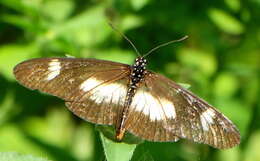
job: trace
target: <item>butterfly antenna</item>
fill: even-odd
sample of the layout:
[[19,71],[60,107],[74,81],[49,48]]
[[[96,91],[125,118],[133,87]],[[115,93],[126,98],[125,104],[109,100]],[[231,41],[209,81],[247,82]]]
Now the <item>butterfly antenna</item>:
[[131,40],[126,37],[128,36],[126,36],[122,33],[110,22],[108,22],[112,29],[121,35],[124,39],[128,41],[134,49],[137,54],[139,55],[137,56],[141,56],[140,52],[139,52],[135,46],[131,41]]
[[159,45],[152,49],[150,51],[143,55],[143,57],[145,57],[149,55],[151,53],[160,48],[164,46],[166,46],[173,43],[178,42],[180,42],[188,38],[187,34],[186,36],[183,37],[179,39],[170,41]]

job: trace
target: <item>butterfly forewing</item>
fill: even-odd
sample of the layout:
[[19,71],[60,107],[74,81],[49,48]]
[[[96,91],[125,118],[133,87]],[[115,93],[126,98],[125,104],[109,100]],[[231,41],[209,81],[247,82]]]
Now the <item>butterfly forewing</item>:
[[[214,147],[222,149],[232,147],[240,143],[240,136],[238,131],[231,121],[226,118],[226,117],[204,101],[200,99],[190,92],[184,89],[172,81],[158,74],[152,73],[146,74],[145,80],[142,86],[147,88],[146,89],[142,88],[138,89],[140,94],[139,97],[146,99],[135,104],[134,100],[131,109],[132,113],[141,112],[144,116],[144,120],[150,120],[148,121],[144,121],[143,124],[136,124],[140,127],[132,127],[131,125],[134,119],[135,114],[130,115],[128,124],[129,130],[137,135],[140,135],[149,140],[164,141],[172,141],[176,140],[176,137],[192,140],[196,142],[208,144]],[[159,126],[148,133],[150,127],[155,127]],[[145,129],[145,131],[137,129]]]
[[[71,102],[66,102],[66,104],[71,111],[80,117],[88,121],[93,122],[99,124],[103,124],[114,125],[116,122],[124,106],[123,106],[125,99],[127,91],[127,87],[126,85],[128,80],[120,77],[125,77],[125,74],[121,74],[116,80],[114,79],[107,81],[102,82],[104,83],[99,83],[99,85],[94,88],[89,89],[89,90],[82,93],[80,97]],[[114,74],[112,73],[106,73],[109,74]],[[88,78],[87,83],[89,79]]]
[[59,58],[41,58],[39,59],[33,59],[19,64],[15,67],[14,72],[17,80],[26,87],[39,90],[59,97],[65,100],[67,105],[70,110],[83,119],[96,123],[103,124],[114,124],[117,115],[121,108],[123,108],[122,104],[126,95],[128,79],[126,79],[130,72],[129,66],[124,64],[107,61],[92,59]]

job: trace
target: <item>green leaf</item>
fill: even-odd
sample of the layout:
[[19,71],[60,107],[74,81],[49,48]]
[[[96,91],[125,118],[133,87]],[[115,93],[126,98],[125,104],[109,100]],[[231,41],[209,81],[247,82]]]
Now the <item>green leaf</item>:
[[[74,32],[82,28],[96,27],[96,26],[101,24],[99,23],[105,22],[105,17],[103,17],[103,7],[97,6],[97,7],[89,9],[74,17],[64,23],[54,26],[50,29],[47,33],[51,32],[53,35],[57,36],[61,34],[66,33]],[[93,18],[93,15],[95,15],[95,18]]]
[[[130,48],[130,51],[118,49],[119,48],[112,48],[110,49],[102,50],[98,50],[97,53],[99,54],[94,55],[94,58],[107,60],[119,62],[127,64],[132,64],[135,57],[134,52],[133,50],[132,52]],[[120,54],[120,58],[119,56]]]
[[[115,135],[116,131],[114,127],[110,126],[102,125],[96,125],[95,128],[102,133],[102,135],[108,139],[109,139],[115,142],[118,142],[115,137]],[[136,136],[128,132],[126,132],[122,141],[120,142],[123,142],[127,144],[139,144],[144,142],[144,140],[139,137]]]
[[75,132],[73,136],[73,139],[69,139],[72,143],[71,150],[72,148],[72,154],[80,161],[90,160],[95,160],[94,157],[96,144],[95,146],[95,135],[91,125],[84,122],[82,122],[82,124],[74,129],[72,130]]
[[225,0],[226,5],[231,9],[234,11],[239,11],[241,7],[241,5],[240,0]]
[[129,15],[125,16],[121,23],[122,29],[122,30],[127,31],[125,30],[130,30],[134,28],[136,28],[144,24],[144,20],[140,17],[133,15]]
[[[32,117],[29,118],[25,121],[24,122],[23,127],[25,127],[25,131],[30,135],[35,137],[52,145],[54,145],[58,147],[64,147],[70,143],[69,137],[70,139],[72,136],[72,130],[71,130],[73,127],[72,120],[70,119],[68,111],[65,111],[54,106],[52,106],[52,110],[48,111],[46,118]],[[57,122],[59,122],[59,126],[57,126]],[[31,127],[35,127],[32,130]]]
[[[14,98],[14,94],[12,90],[8,90],[5,95],[3,101],[4,102],[0,102],[0,126],[1,126],[8,121],[8,119],[12,117],[16,114],[20,112],[20,109],[18,105],[16,105]],[[15,106],[16,108],[14,109],[13,107]]]
[[199,49],[189,48],[183,48],[177,53],[178,58],[183,64],[193,68],[202,72],[208,76],[209,76],[213,75],[216,71],[217,67],[217,64],[216,59],[214,54],[208,51],[203,50]]
[[35,30],[35,24],[32,23],[29,19],[25,17],[20,15],[8,14],[4,14],[0,16],[0,20],[2,20],[2,21],[13,25],[17,27],[21,27],[20,28],[28,31],[32,31]]
[[143,7],[149,3],[149,0],[132,0],[130,1],[132,6],[135,10],[139,10],[143,8]]
[[244,161],[259,161],[260,155],[259,150],[260,146],[259,142],[260,138],[260,130],[255,130],[251,135],[251,136],[248,142],[247,141],[247,145],[243,156],[245,157]]
[[24,155],[14,152],[0,152],[0,161],[50,161],[50,160],[42,158],[37,157],[30,155]]
[[225,72],[221,73],[217,76],[217,77],[214,84],[214,88],[213,92],[215,93],[216,97],[221,98],[227,98],[231,97],[235,94],[239,87],[238,81],[236,77],[230,73]]
[[[61,21],[66,19],[72,12],[75,6],[76,5],[72,2],[74,1],[66,0],[48,0],[44,2],[43,9],[42,9],[45,15],[49,16],[51,18],[56,21]],[[58,10],[58,12],[52,12],[55,11]]]
[[31,57],[33,53],[35,53],[37,50],[37,46],[35,45],[6,45],[0,47],[0,74],[3,74],[6,78],[10,79],[14,79],[13,73],[13,69],[15,66],[16,65],[22,61],[23,61]]
[[46,155],[47,153],[45,149],[44,151],[44,148],[37,145],[33,142],[27,138],[17,125],[11,124],[4,124],[4,126],[1,126],[0,131],[0,151],[16,151],[22,153],[29,153],[35,155],[42,155],[40,154]]
[[237,161],[239,160],[239,156],[241,153],[240,149],[238,148],[240,147],[236,147],[234,148],[221,151],[216,152],[218,153],[218,156],[219,160],[224,160],[233,161]]
[[131,160],[133,153],[137,145],[135,144],[118,143],[111,141],[113,140],[107,139],[101,132],[100,135],[101,139],[105,154],[107,161],[127,161]]
[[190,84],[182,83],[178,83],[180,86],[186,89],[188,89],[192,86]]
[[219,29],[230,34],[240,34],[244,32],[244,27],[242,23],[234,17],[228,13],[222,10],[213,8],[214,9],[210,9],[208,13],[210,18],[213,22]]
[[40,6],[41,2],[40,0],[21,0],[23,1],[19,0],[1,0],[0,3],[1,4],[5,6],[15,10],[19,12],[23,13],[27,15],[35,15],[33,16],[37,15],[39,6]]

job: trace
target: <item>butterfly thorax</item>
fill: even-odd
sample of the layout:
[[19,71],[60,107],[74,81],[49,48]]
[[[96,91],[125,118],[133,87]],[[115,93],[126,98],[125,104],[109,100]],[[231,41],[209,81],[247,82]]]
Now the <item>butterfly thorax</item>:
[[130,87],[136,87],[135,85],[139,83],[141,81],[142,81],[146,72],[146,66],[147,62],[146,59],[145,59],[142,57],[138,57],[138,59],[137,57],[133,66],[132,65],[131,78],[131,83],[129,84],[133,85]]
[[135,62],[131,67],[130,82],[129,80],[128,90],[126,98],[126,106],[130,105],[132,101],[132,99],[138,87],[143,80],[145,76],[146,72],[147,73],[146,69],[147,61],[143,57],[140,57],[136,58]]
[[146,70],[147,60],[142,57],[137,57],[139,58],[136,58],[135,62],[131,67],[130,80],[128,86],[128,90],[125,101],[123,110],[122,111],[121,116],[118,121],[116,129],[117,129],[116,139],[120,141],[123,137],[125,132],[124,123],[125,125],[125,119],[126,119],[129,112],[129,108],[132,102],[132,100],[140,83],[142,82],[147,72]]

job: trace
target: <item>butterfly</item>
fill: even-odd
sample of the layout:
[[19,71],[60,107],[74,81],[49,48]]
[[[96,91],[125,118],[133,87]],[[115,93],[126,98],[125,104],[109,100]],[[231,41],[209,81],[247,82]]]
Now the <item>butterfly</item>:
[[[144,55],[137,57],[133,65],[129,65],[110,61],[85,58],[38,58],[25,61],[17,65],[14,69],[14,74],[19,83],[28,88],[41,91],[58,97],[65,100],[66,107],[76,115],[85,120],[97,124],[115,126],[116,132],[115,136],[118,141],[123,139],[126,131],[131,133],[145,140],[161,142],[175,142],[181,139],[187,139],[199,143],[204,143],[216,148],[223,149],[234,147],[240,143],[240,135],[238,130],[230,120],[212,106],[192,93],[171,80],[160,74],[150,71],[146,69],[147,61]],[[170,43],[166,43],[151,50],[151,52],[160,47]]]

